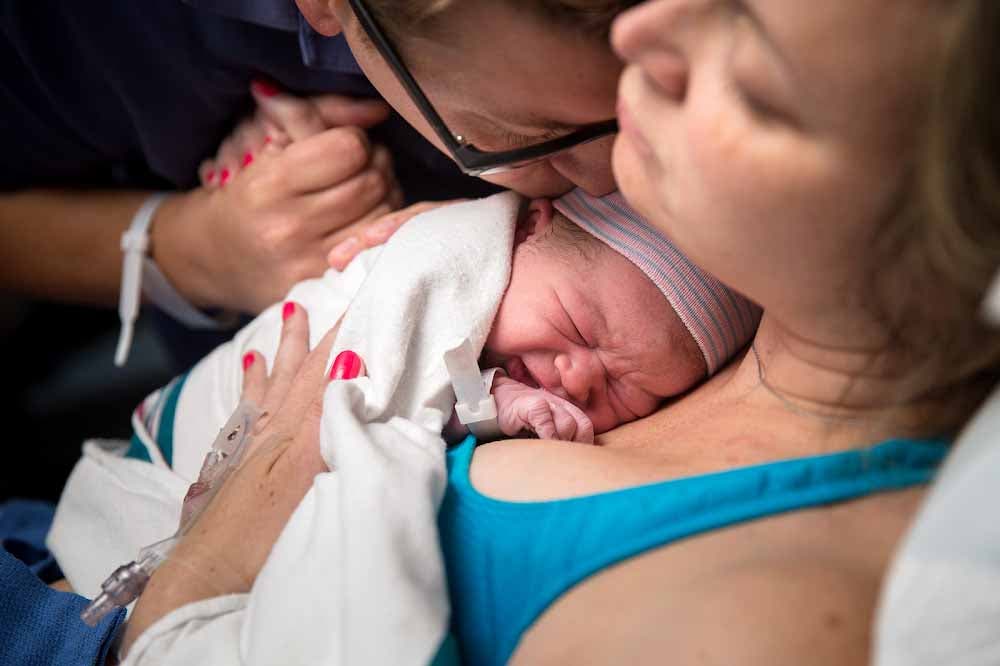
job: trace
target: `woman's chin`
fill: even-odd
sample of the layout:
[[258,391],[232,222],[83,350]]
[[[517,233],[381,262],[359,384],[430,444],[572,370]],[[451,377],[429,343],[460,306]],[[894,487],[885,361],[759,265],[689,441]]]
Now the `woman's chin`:
[[620,191],[634,209],[655,226],[658,226],[655,217],[649,214],[655,209],[651,204],[655,198],[657,185],[649,176],[657,171],[654,165],[649,164],[647,159],[637,151],[629,138],[623,135],[619,135],[614,144],[612,155],[612,168]]

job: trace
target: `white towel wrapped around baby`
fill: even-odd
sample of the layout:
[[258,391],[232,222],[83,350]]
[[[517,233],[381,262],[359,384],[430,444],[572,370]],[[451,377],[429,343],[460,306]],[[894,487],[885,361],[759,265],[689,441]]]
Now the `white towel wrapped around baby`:
[[[331,383],[324,398],[321,438],[322,456],[335,471],[319,475],[277,541],[250,594],[209,600],[180,608],[149,629],[131,650],[128,663],[399,663],[429,663],[446,635],[448,616],[447,589],[436,529],[436,512],[446,484],[445,445],[439,434],[452,409],[453,397],[442,357],[445,350],[468,337],[477,350],[483,345],[510,275],[513,234],[520,202],[516,194],[506,193],[425,213],[404,226],[384,248],[363,254],[347,271],[298,284],[288,296],[308,310],[313,344],[347,311],[333,352],[351,348],[365,360],[368,378]],[[110,570],[134,557],[138,548],[175,531],[182,497],[216,434],[237,404],[242,380],[241,358],[247,349],[258,349],[271,363],[281,326],[280,304],[272,307],[193,369],[180,390],[175,412],[152,410],[133,419],[150,449],[153,465],[122,457],[123,449],[89,442],[62,496],[48,543],[74,588],[91,597]],[[168,433],[172,440],[173,468],[167,466],[151,433]]]

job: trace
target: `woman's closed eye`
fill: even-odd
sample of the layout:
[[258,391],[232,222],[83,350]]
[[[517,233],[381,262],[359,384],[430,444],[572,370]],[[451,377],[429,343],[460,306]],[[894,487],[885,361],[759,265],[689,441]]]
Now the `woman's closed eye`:
[[728,59],[727,72],[728,84],[738,101],[753,119],[765,125],[778,124],[798,126],[797,120],[775,90],[781,87],[777,81],[782,78],[772,50],[762,43],[762,38],[751,20],[744,16],[735,18],[733,41]]
[[508,131],[504,130],[499,134],[497,140],[506,149],[515,149],[529,147],[562,136],[565,132],[554,130],[549,130],[541,134],[531,136]]
[[461,133],[465,140],[481,150],[495,151],[504,150],[510,150],[532,146],[568,133],[571,129],[563,129],[558,127],[548,128],[540,128],[536,131],[519,132],[481,116],[476,115],[469,118],[465,126],[469,133]]
[[774,124],[781,123],[790,125],[795,124],[790,116],[769,100],[766,96],[758,94],[741,85],[735,85],[737,95],[751,115],[763,124]]

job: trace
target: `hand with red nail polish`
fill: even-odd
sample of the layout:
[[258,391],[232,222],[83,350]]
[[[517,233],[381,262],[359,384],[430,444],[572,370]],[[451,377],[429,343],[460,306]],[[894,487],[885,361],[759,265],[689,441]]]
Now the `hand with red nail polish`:
[[[290,301],[282,307],[283,323],[281,338],[270,375],[255,351],[244,355],[243,399],[255,402],[265,414],[256,425],[251,445],[238,469],[232,473],[173,551],[170,558],[155,572],[133,612],[122,644],[125,652],[144,630],[181,605],[215,596],[248,592],[283,528],[318,474],[328,471],[319,451],[319,433],[322,399],[329,381],[325,366],[340,324],[327,333],[313,350],[309,349],[308,311]],[[333,364],[343,380],[363,375],[364,363],[355,352],[343,351]],[[213,571],[211,578],[190,575],[192,571]]]
[[360,357],[354,351],[346,350],[337,355],[331,367],[329,375],[329,380],[347,380],[354,379],[364,374],[364,364]]
[[342,266],[360,250],[375,244],[373,237],[387,238],[392,230],[384,223],[377,234],[361,237],[365,227],[402,205],[402,194],[394,174],[391,157],[384,147],[370,145],[364,128],[382,120],[386,114],[384,103],[327,95],[301,99],[260,81],[250,88],[259,108],[224,141],[217,154],[198,168],[203,188],[191,194],[184,221],[154,226],[154,234],[166,231],[173,237],[156,246],[157,261],[167,276],[190,301],[201,307],[218,307],[256,313],[283,296],[296,282],[321,275],[331,265],[331,250],[350,239],[357,248],[345,254],[343,246],[333,256],[342,258]]

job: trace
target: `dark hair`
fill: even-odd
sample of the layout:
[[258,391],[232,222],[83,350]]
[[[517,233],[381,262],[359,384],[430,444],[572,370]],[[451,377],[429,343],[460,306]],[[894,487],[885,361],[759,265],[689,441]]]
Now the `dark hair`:
[[598,257],[600,252],[607,247],[604,243],[557,211],[553,211],[552,222],[547,232],[539,236],[533,245],[536,250],[548,252],[552,257],[569,259],[575,256],[589,262],[594,262]]

